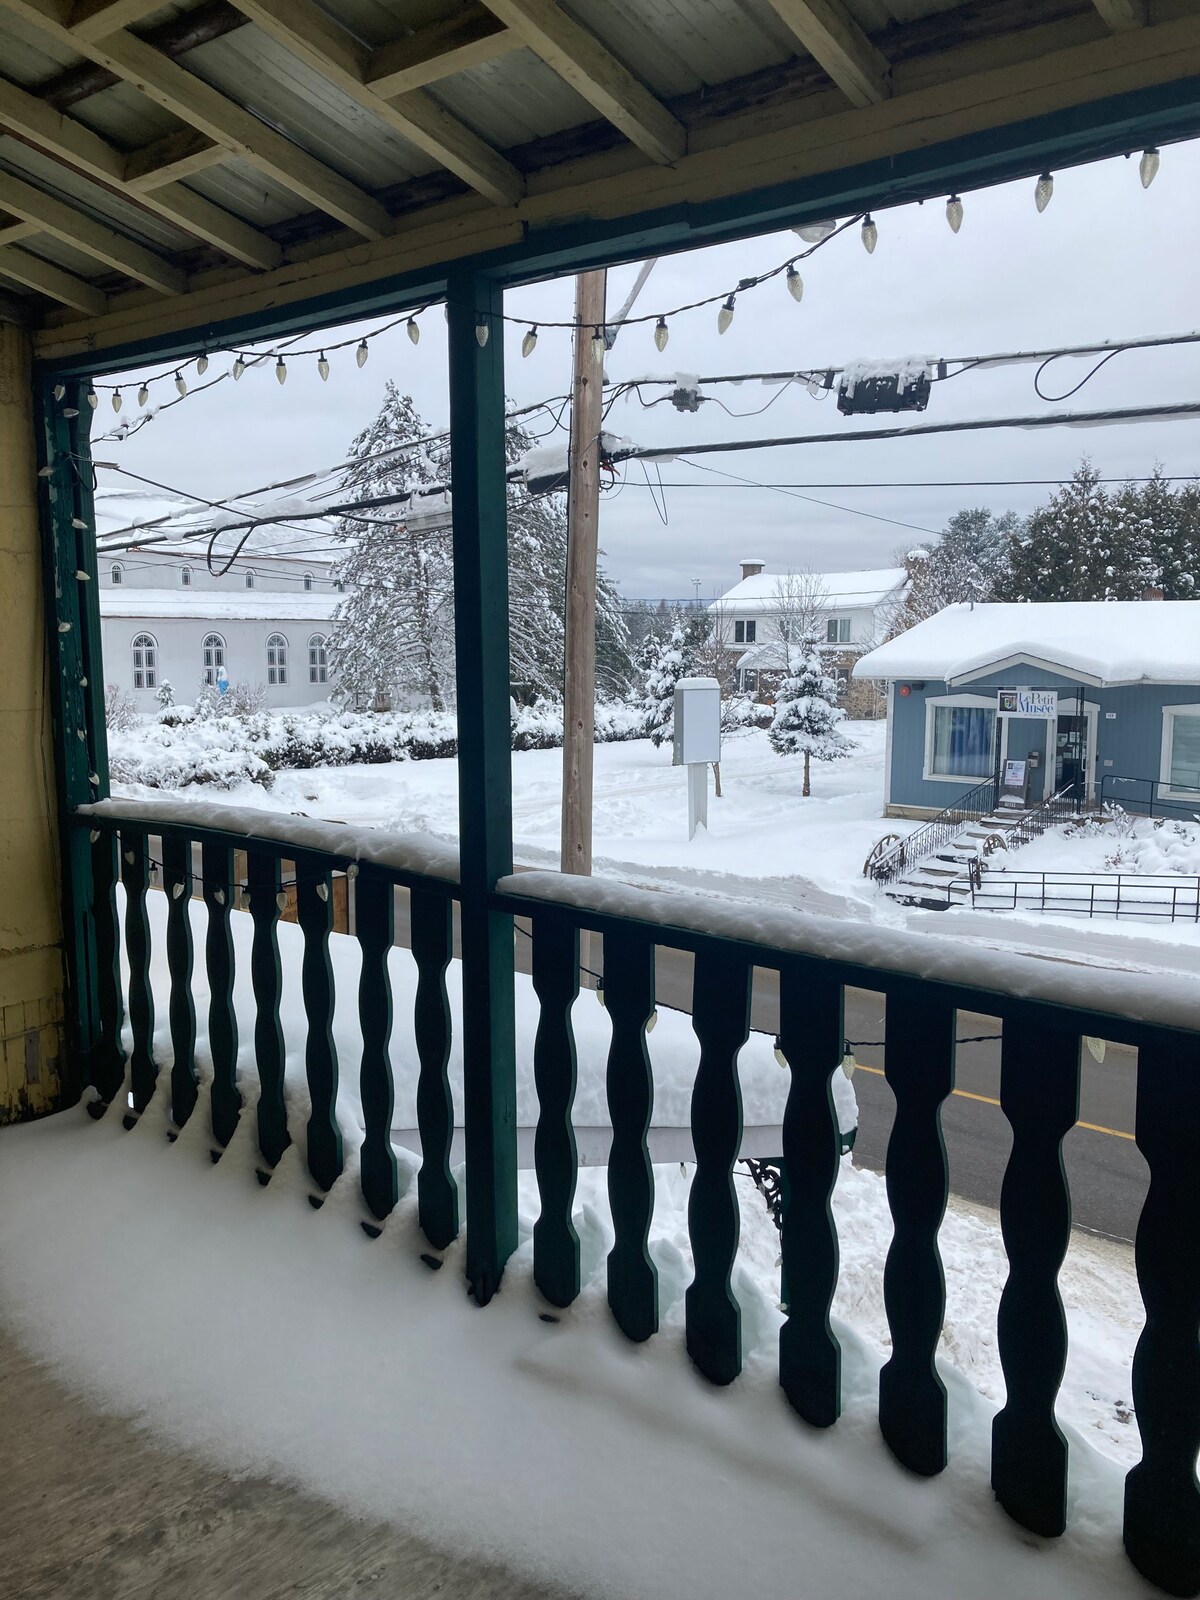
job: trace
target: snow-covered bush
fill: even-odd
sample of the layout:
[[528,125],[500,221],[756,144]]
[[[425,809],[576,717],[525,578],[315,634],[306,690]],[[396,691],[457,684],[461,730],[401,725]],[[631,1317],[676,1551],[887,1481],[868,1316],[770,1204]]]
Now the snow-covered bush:
[[140,717],[136,706],[131,696],[114,684],[107,684],[105,691],[105,699],[104,703],[106,727],[110,733],[128,731],[140,724]]
[[265,708],[267,689],[262,683],[253,684],[243,681],[230,685],[226,694],[222,697],[224,714],[239,717],[248,717],[256,715]]
[[173,687],[169,679],[163,678],[156,693],[155,699],[159,707],[164,711],[174,706],[175,698]]
[[816,638],[809,636],[800,646],[788,646],[789,671],[777,694],[774,715],[768,736],[772,746],[781,756],[802,754],[804,761],[802,795],[810,795],[810,764],[812,760],[831,761],[847,756],[855,747],[838,726],[846,717],[845,710],[837,704],[838,688],[836,681],[826,672]]
[[232,788],[247,780],[269,788],[274,776],[269,763],[253,750],[244,723],[232,718],[210,718],[176,726],[139,720],[136,729],[118,733],[109,741],[109,770],[113,781],[169,790],[203,782],[219,788]]

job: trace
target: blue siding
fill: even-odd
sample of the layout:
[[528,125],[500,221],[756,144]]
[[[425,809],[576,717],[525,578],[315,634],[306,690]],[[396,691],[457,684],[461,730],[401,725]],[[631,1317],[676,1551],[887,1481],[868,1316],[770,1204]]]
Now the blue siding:
[[[919,689],[911,679],[909,696],[901,696],[898,683],[893,698],[891,741],[890,805],[942,809],[980,780],[973,778],[956,783],[923,778],[927,702],[937,697],[984,697],[992,701],[1000,687],[1031,686],[1058,689],[1061,696],[1073,698],[1081,685],[1065,677],[1022,664],[950,689],[942,680],[929,679]],[[1103,689],[1082,685],[1084,701],[1098,706],[1096,769],[1096,788],[1105,774],[1144,778],[1159,778],[1164,706],[1200,703],[1200,684],[1176,686],[1142,685]],[[1015,758],[1045,748],[1044,726],[1037,723],[1013,718],[1009,730],[1008,754]],[[1040,793],[1044,770],[1035,782],[1033,792]]]

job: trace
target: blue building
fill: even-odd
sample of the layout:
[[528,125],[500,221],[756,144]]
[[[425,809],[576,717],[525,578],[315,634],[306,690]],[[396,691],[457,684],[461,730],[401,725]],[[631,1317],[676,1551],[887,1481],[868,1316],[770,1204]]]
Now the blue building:
[[[1170,815],[1200,811],[1200,601],[1146,600],[1139,602],[1070,602],[1035,604],[964,604],[951,606],[863,656],[853,669],[856,677],[887,681],[887,719],[884,814],[911,817],[931,816],[998,771],[999,762],[1025,760],[1032,803],[1069,786],[1089,804],[1103,797],[1142,811],[1151,799]],[[1002,714],[1001,690],[1042,691],[1016,701],[1025,710],[1040,701],[1038,716]]]

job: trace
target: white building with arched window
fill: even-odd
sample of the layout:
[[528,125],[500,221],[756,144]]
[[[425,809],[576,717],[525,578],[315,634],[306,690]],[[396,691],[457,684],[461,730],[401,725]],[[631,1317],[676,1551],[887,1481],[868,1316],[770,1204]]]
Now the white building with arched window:
[[[101,561],[97,571],[106,682],[129,694],[142,712],[154,712],[163,683],[170,683],[176,703],[193,703],[202,688],[243,683],[264,688],[268,708],[322,704],[329,699],[334,680],[330,662],[334,615],[340,596],[328,554],[332,541],[328,528],[318,523],[309,530],[276,527],[255,530],[231,562],[240,534],[226,536],[209,563],[208,540],[178,537],[180,505],[164,496],[100,490],[95,497],[98,535],[144,527],[147,539]],[[164,528],[176,536],[162,539]]]

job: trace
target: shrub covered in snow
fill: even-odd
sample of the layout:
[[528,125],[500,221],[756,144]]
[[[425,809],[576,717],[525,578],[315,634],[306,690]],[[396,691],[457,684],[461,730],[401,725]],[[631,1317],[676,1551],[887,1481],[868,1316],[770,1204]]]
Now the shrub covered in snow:
[[781,755],[804,755],[803,796],[810,795],[810,760],[831,761],[846,756],[855,746],[838,727],[847,714],[837,703],[838,688],[835,680],[826,672],[816,639],[810,636],[800,646],[788,646],[789,671],[778,692],[769,738],[773,748]]

